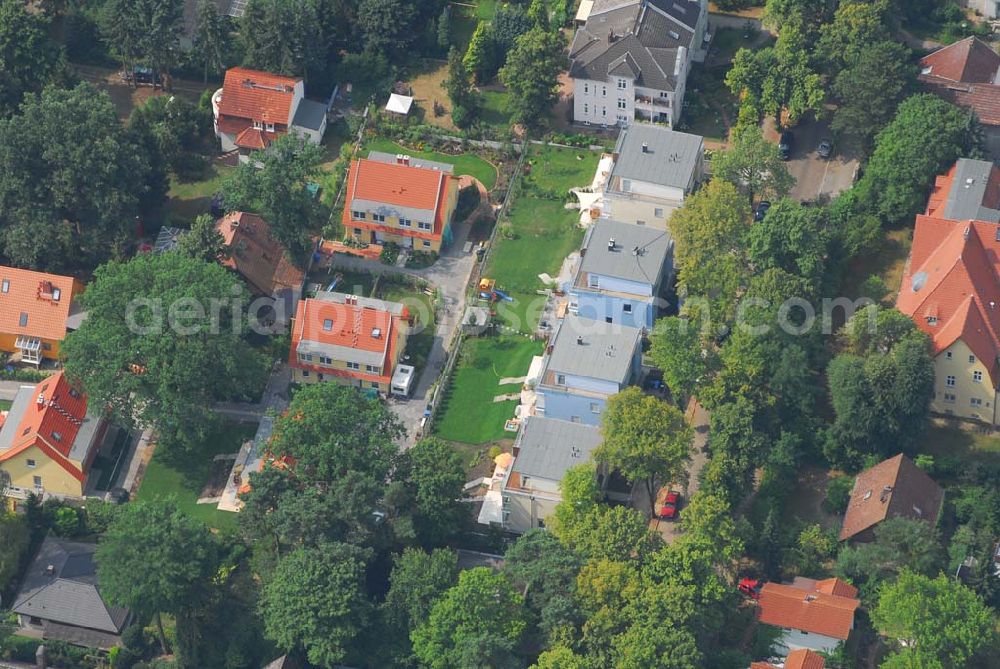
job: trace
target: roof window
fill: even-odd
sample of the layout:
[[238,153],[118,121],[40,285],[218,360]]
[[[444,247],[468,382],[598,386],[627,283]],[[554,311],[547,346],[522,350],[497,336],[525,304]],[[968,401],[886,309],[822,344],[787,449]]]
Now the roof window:
[[8,293],[9,291],[10,285],[10,281],[7,279],[3,279],[2,284],[0,284],[0,292],[4,293]]
[[28,313],[23,311],[20,315],[19,320],[19,324],[22,328],[23,327],[27,326],[28,320]]
[[331,319],[325,319],[323,322],[323,330],[326,331],[330,331],[332,330],[333,322]]

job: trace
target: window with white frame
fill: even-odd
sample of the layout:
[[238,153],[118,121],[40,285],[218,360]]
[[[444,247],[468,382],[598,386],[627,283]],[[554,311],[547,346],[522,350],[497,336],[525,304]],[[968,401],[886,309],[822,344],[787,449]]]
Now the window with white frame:
[[360,370],[360,364],[356,362],[347,362],[346,365],[347,369],[352,370]]
[[583,89],[584,94],[589,94],[589,84],[590,83],[586,82],[584,84],[584,91]]
[[418,229],[423,230],[431,230],[432,228],[432,224],[427,222],[418,222]]
[[624,313],[632,313],[632,305],[631,303],[627,303],[623,305],[623,309]]
[[619,90],[623,90],[627,88],[627,80],[624,78],[618,78],[617,81],[617,86]]
[[973,372],[973,380],[976,382],[981,382],[983,377],[982,372],[978,370],[977,370]]
[[27,459],[26,462],[26,466],[33,469],[36,468],[37,464],[35,460],[33,459]]
[[953,352],[951,351],[947,351],[946,354],[946,359],[951,360],[953,357]]
[[366,212],[362,211],[354,210],[352,213],[352,217],[357,220],[366,220]]
[[661,218],[664,216],[664,212],[663,208],[654,208],[654,216],[657,218]]
[[948,393],[944,393],[943,397],[945,402],[949,403],[953,403],[956,401],[956,397],[954,394]]
[[968,361],[971,365],[972,364],[976,362],[976,359],[974,355],[969,355],[968,357]]
[[975,407],[981,407],[982,405],[982,399],[980,398],[979,398],[974,397],[970,398],[970,406]]
[[384,222],[385,220],[385,215],[383,214],[373,213],[372,216],[373,220],[374,220],[378,222]]
[[607,86],[602,86],[602,97],[606,97],[607,95]]
[[425,248],[427,248],[431,247],[431,242],[427,240],[423,240],[422,242],[422,246]]
[[627,106],[625,98],[619,98],[617,102],[618,109],[619,109],[623,110],[627,108]]
[[410,219],[404,218],[400,218],[399,220],[399,224],[404,227],[410,227],[412,226],[412,222]]
[[946,376],[946,386],[949,387],[955,387],[956,383],[956,377],[953,375],[950,375]]
[[583,113],[585,114],[589,114],[589,105],[586,103],[584,103],[583,106]]
[[272,134],[275,130],[275,125],[272,123],[267,123],[265,127],[265,128],[267,132],[272,132]]
[[322,364],[328,365],[332,365],[334,360],[330,357],[326,356],[319,356],[319,362]]
[[42,476],[34,476],[33,478],[33,482],[34,486],[36,489],[41,489],[43,486]]

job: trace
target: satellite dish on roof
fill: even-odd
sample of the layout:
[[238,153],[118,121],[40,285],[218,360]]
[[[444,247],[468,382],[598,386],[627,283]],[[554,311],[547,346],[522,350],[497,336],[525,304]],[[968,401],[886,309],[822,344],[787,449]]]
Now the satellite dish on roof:
[[917,292],[925,286],[928,276],[927,272],[922,271],[916,273],[912,278],[911,284],[911,288],[913,292]]

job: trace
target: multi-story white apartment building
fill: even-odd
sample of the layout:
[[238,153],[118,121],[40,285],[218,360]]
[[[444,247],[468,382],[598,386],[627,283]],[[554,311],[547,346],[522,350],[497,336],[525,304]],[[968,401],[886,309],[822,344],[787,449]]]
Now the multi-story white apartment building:
[[599,125],[627,125],[636,120],[674,125],[681,115],[688,73],[692,60],[703,59],[707,32],[708,0],[596,0],[586,22],[577,32],[570,49],[571,66],[570,75],[574,81],[574,121]]

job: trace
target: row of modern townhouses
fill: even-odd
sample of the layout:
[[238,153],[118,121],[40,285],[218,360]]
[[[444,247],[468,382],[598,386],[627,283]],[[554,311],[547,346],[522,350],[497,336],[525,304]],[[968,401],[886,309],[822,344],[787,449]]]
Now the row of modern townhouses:
[[[622,131],[614,153],[603,157],[594,182],[596,198],[581,218],[588,225],[578,257],[572,257],[570,279],[561,287],[565,302],[564,316],[555,323],[536,372],[528,374],[534,401],[522,419],[511,459],[500,462],[479,520],[517,533],[543,526],[560,500],[559,484],[569,468],[587,462],[601,440],[601,423],[609,398],[640,380],[643,374],[642,343],[664,306],[673,276],[673,244],[668,223],[671,212],[679,208],[702,179],[702,138],[647,124],[635,124]],[[614,492],[606,488],[611,473],[599,470],[600,483],[613,498]]]

